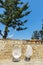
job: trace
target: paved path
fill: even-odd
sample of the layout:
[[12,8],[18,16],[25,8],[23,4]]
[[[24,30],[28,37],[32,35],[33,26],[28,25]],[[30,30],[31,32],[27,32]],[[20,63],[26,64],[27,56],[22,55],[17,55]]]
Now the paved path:
[[32,60],[28,62],[24,61],[24,60],[17,62],[12,62],[12,60],[0,60],[0,65],[43,65],[43,60]]

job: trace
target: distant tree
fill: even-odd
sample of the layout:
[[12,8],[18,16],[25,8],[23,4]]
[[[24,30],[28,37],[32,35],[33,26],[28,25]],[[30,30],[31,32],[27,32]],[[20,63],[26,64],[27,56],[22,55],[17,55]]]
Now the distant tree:
[[19,0],[0,0],[0,8],[3,8],[5,10],[2,15],[1,13],[0,16],[0,24],[1,22],[4,26],[5,25],[4,31],[2,35],[2,30],[0,30],[0,34],[5,40],[7,38],[9,30],[8,28],[13,28],[15,30],[16,29],[18,31],[27,29],[27,27],[24,27],[24,25],[27,21],[27,19],[22,21],[21,18],[22,18],[28,15],[28,13],[29,15],[31,11],[26,10],[30,7],[29,6],[28,3],[25,4]]
[[42,21],[42,25],[41,30],[37,31],[34,31],[32,36],[31,39],[38,39],[43,40],[43,19]]
[[39,32],[38,31],[34,31],[32,36],[31,39],[39,39]]
[[40,31],[39,30],[40,33],[40,37],[42,41],[43,39],[43,24],[42,22],[42,27]]

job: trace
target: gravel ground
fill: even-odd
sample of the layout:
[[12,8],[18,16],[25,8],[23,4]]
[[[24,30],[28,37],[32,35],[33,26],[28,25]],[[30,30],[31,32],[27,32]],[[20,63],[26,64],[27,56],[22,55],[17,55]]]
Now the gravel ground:
[[26,61],[22,60],[18,62],[12,62],[12,60],[0,60],[0,65],[43,65],[43,59],[38,60],[37,58],[37,60],[33,59],[35,60]]

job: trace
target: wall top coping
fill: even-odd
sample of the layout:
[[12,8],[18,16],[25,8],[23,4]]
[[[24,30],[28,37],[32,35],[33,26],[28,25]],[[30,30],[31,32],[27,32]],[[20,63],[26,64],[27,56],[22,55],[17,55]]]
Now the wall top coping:
[[[22,39],[21,41],[42,41],[38,39],[37,39],[25,40],[27,39]],[[20,41],[20,39],[0,39],[1,40],[19,40]]]

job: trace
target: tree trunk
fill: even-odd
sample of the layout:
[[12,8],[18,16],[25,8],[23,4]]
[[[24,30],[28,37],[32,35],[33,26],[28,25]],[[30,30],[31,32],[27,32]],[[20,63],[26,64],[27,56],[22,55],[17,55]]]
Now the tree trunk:
[[8,26],[6,26],[5,29],[3,37],[3,39],[6,39],[8,34]]

